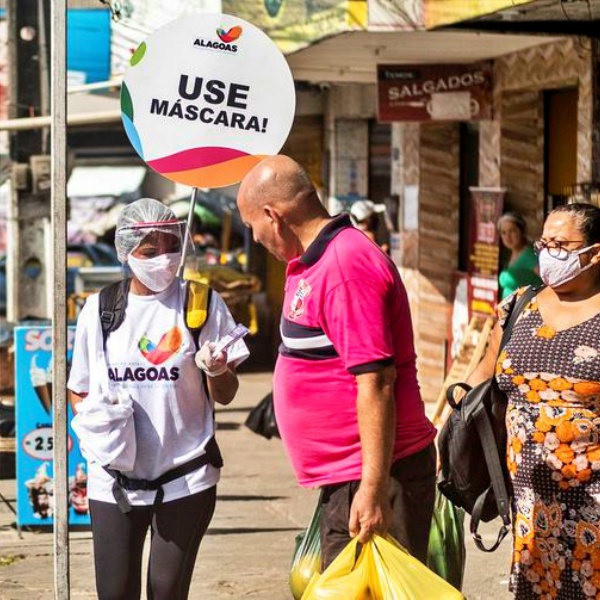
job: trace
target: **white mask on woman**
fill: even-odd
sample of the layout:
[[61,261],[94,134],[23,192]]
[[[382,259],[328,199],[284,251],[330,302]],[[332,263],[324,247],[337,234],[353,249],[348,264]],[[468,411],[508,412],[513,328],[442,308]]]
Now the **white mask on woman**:
[[128,264],[136,278],[145,286],[152,291],[157,293],[165,290],[174,281],[181,259],[181,252],[156,255],[154,258],[140,259],[135,257],[130,254],[128,257]]
[[538,258],[541,280],[547,285],[551,287],[557,287],[573,279],[583,272],[593,266],[591,262],[582,267],[579,256],[591,250],[592,246],[587,247],[567,253],[566,259],[555,257],[550,254],[548,248],[544,248],[539,254]]

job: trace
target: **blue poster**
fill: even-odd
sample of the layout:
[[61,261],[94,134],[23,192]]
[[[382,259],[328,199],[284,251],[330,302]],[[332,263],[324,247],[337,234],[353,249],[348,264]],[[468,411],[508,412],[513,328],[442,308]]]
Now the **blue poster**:
[[[15,328],[15,358],[16,376],[15,381],[17,454],[16,458],[17,476],[17,520],[20,525],[51,525],[53,521],[54,496],[52,404],[52,339],[50,327],[24,326]],[[87,492],[87,465],[81,453],[78,440],[70,426],[73,415],[69,406],[68,450],[69,496],[69,524],[74,525],[90,525]],[[68,328],[68,364],[70,365],[75,333],[75,328]]]

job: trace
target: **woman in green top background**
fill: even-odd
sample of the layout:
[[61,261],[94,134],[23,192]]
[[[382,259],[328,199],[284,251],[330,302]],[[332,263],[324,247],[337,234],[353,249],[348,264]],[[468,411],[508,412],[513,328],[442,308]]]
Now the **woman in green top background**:
[[508,251],[507,259],[502,262],[499,278],[499,283],[502,300],[519,288],[528,285],[538,285],[542,283],[538,273],[538,264],[536,255],[526,236],[526,223],[522,216],[515,212],[507,212],[501,216],[498,222],[498,227],[502,244]]

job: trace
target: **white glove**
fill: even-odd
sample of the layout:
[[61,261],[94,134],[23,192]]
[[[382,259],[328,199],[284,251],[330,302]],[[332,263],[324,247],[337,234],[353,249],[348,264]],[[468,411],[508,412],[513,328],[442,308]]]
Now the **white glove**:
[[215,357],[211,356],[215,347],[215,343],[209,342],[205,342],[195,356],[196,365],[210,377],[216,377],[224,374],[227,370],[227,355],[226,351],[222,351]]

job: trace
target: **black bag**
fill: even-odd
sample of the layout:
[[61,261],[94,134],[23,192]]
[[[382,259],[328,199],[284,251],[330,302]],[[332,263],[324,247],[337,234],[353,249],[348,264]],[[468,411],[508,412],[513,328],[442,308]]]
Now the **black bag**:
[[[439,490],[457,506],[465,509],[471,516],[470,531],[478,548],[490,553],[497,548],[508,532],[510,524],[510,503],[509,492],[511,485],[506,462],[507,433],[505,421],[507,404],[507,397],[498,387],[496,378],[492,377],[472,388],[467,383],[458,383],[450,386],[446,392],[447,400],[453,411],[440,431],[438,444],[441,466],[437,484]],[[499,351],[507,344],[513,326],[519,314],[538,290],[531,287],[516,301],[504,330]],[[487,522],[499,516],[503,522],[496,543],[490,548],[485,547],[478,532],[479,521]],[[467,392],[458,405],[454,400],[453,393],[458,386]]]
[[272,437],[280,437],[275,417],[273,405],[273,394],[269,393],[251,410],[244,424],[254,432],[268,439]]

